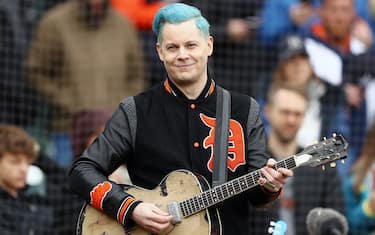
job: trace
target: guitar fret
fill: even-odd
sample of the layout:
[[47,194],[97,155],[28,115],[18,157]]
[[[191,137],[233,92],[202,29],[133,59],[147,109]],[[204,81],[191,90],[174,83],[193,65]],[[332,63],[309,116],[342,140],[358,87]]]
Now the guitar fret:
[[234,190],[232,185],[230,181],[227,185],[228,190],[228,194],[231,195],[233,195],[233,190]]
[[195,201],[195,197],[192,197],[190,201],[191,203],[191,209],[193,213],[196,209]]
[[247,189],[246,180],[242,177],[239,178],[241,189],[242,190],[243,190]]
[[212,200],[213,201],[212,203],[213,205],[216,201],[217,203],[218,198],[217,200],[217,194],[215,190],[215,188],[211,190]]
[[184,201],[180,203],[179,202],[179,206],[183,216],[186,216],[184,205]]
[[254,178],[253,183],[253,184],[257,184],[258,181],[262,176],[259,170],[256,170],[254,173],[254,175],[253,180]]
[[207,207],[210,205],[208,201],[207,192],[204,192],[202,195],[204,205]]
[[191,201],[190,199],[185,201],[185,206],[188,214],[192,214],[192,210]]
[[253,177],[251,173],[250,175],[248,175],[246,176],[247,182],[250,182],[250,185],[253,185]]
[[242,191],[241,190],[241,189],[238,179],[235,179],[233,182],[234,187],[236,195],[237,194]]
[[201,207],[200,204],[198,196],[196,196],[195,205],[196,205],[195,209],[196,208],[195,210],[196,212],[200,210]]
[[198,208],[201,208],[199,209],[204,208],[204,204],[203,199],[201,196],[202,195],[197,195]]
[[207,197],[209,198],[207,198],[210,205],[212,205],[214,200],[213,201],[212,190],[211,190],[207,192]]
[[227,198],[229,196],[229,192],[226,184],[225,184],[221,187],[223,187],[223,192],[224,198]]
[[221,201],[225,198],[223,194],[222,188],[221,187],[217,187],[215,190],[218,197],[218,200]]

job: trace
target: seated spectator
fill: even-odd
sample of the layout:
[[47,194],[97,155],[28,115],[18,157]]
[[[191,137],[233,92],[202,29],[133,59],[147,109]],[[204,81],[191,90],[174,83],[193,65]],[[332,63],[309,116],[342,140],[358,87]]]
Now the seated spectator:
[[373,124],[366,136],[364,145],[361,153],[350,172],[350,178],[346,178],[344,182],[344,191],[347,208],[347,217],[349,225],[349,234],[354,235],[362,235],[373,234],[375,231],[375,163],[375,124]]
[[0,228],[1,234],[8,235],[31,234],[52,234],[52,221],[53,219],[52,208],[38,204],[31,203],[24,190],[26,186],[26,179],[29,167],[36,159],[38,155],[39,147],[37,143],[21,128],[14,126],[1,124],[0,127],[0,219]]

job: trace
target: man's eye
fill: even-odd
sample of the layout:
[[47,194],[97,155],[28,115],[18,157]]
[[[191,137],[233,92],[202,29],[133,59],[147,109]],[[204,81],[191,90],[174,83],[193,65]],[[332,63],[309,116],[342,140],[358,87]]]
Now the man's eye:
[[192,48],[196,47],[196,44],[188,44],[188,48]]
[[167,50],[174,50],[178,47],[174,46],[169,46],[168,45]]

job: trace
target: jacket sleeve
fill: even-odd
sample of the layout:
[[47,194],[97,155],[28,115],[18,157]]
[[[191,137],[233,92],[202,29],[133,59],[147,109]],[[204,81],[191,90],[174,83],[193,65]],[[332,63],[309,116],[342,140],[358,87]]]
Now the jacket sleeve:
[[118,110],[114,113],[112,117],[106,125],[105,129],[88,149],[84,152],[82,156],[74,162],[69,172],[69,184],[72,191],[78,194],[83,198],[91,205],[96,208],[103,211],[121,223],[126,225],[129,221],[129,217],[134,209],[140,202],[135,199],[124,191],[121,186],[108,180],[108,176],[118,167],[128,159],[133,153],[131,127],[129,123],[129,119],[126,113],[126,104],[122,102]]
[[[259,169],[264,166],[269,158],[267,153],[266,142],[266,136],[264,128],[261,120],[259,114],[259,106],[257,102],[252,98],[251,99],[248,119],[247,128],[247,157],[248,171],[250,172]],[[249,199],[252,204],[257,207],[263,207],[268,206],[269,203],[275,200],[279,196],[280,192],[272,193],[260,186],[258,186],[249,191]]]

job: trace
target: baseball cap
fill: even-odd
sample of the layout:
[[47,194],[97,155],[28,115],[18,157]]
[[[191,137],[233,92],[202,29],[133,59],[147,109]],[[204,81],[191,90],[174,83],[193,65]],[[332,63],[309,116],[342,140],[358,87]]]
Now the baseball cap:
[[305,48],[303,38],[297,35],[288,35],[280,42],[279,49],[279,61],[286,60],[298,55],[307,57],[308,55]]

